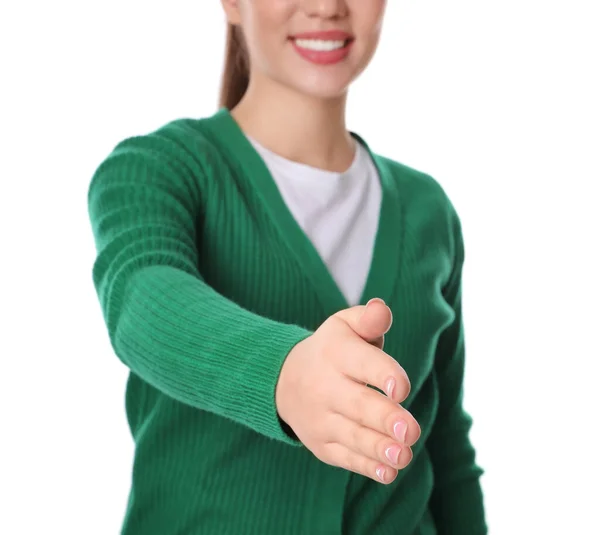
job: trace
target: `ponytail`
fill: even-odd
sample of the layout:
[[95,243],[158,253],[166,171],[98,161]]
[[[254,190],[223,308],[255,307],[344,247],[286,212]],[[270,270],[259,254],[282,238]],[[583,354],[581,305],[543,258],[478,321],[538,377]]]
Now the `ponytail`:
[[243,36],[240,27],[228,23],[226,40],[225,61],[222,78],[219,105],[230,110],[238,104],[244,95],[248,87],[249,81],[249,60]]

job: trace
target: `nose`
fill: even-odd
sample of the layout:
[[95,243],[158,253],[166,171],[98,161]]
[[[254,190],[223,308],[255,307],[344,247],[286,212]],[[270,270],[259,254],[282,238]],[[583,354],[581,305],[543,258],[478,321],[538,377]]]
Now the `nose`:
[[[311,17],[317,17],[326,19],[337,18],[342,18],[348,14],[347,0],[304,0],[303,3],[306,14]],[[371,0],[363,0],[367,2]]]

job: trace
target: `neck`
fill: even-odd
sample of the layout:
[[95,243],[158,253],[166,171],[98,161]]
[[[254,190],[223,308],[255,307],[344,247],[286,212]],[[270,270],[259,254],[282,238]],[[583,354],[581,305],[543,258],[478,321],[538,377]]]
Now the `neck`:
[[288,159],[325,170],[343,172],[350,166],[354,157],[355,143],[346,128],[345,118],[346,104],[346,94],[333,99],[321,99],[301,94],[271,81],[264,80],[258,75],[252,77],[247,91],[240,103],[232,110],[231,114],[243,131],[268,149]]

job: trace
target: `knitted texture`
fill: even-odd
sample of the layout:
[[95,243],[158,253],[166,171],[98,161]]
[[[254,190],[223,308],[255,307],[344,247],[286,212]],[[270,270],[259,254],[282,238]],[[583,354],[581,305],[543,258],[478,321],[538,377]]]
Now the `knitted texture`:
[[93,268],[93,279],[114,352],[130,371],[126,396],[127,415],[135,446],[130,497],[122,531],[123,535],[295,535],[435,535],[482,535],[487,533],[475,451],[468,437],[471,420],[462,407],[464,347],[461,307],[461,274],[464,256],[460,222],[446,195],[433,177],[372,153],[361,137],[376,165],[382,182],[383,198],[371,269],[361,302],[380,296],[391,307],[395,322],[386,337],[385,350],[405,368],[413,388],[405,404],[423,428],[410,465],[389,486],[320,462],[283,428],[275,407],[275,389],[281,366],[291,349],[315,330],[329,315],[348,306],[322,260],[287,209],[266,167],[226,109],[208,118],[175,120],[148,134],[126,138],[100,163],[89,184],[88,207],[97,253]]

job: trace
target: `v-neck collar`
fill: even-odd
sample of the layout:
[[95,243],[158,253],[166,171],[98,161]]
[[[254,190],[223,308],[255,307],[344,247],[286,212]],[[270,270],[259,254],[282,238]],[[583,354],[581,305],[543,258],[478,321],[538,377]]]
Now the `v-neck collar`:
[[[238,163],[237,167],[247,178],[261,199],[267,212],[293,256],[310,279],[328,316],[342,309],[349,308],[349,304],[314,245],[297,222],[285,202],[265,162],[231,115],[227,108],[221,108],[215,115],[203,121],[209,125],[215,138],[232,159]],[[397,183],[391,173],[385,160],[372,152],[365,141],[352,131],[352,136],[365,147],[377,169],[382,189],[382,198],[378,225],[369,272],[359,303],[364,304],[376,296],[388,301],[392,296],[394,283],[399,274],[401,241],[401,204]]]

